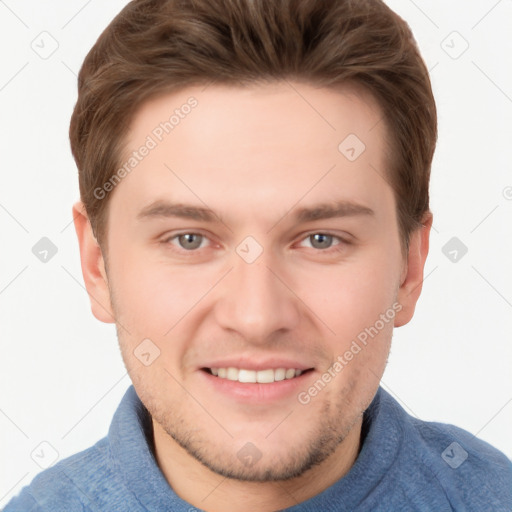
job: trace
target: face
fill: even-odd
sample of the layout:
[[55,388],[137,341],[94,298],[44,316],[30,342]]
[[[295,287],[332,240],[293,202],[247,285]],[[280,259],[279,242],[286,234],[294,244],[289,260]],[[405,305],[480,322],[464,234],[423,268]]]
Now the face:
[[[106,309],[115,317],[122,356],[138,394],[154,419],[155,435],[179,446],[216,473],[243,480],[263,481],[296,477],[334,453],[357,424],[377,390],[389,351],[393,325],[402,323],[413,299],[406,292],[407,268],[402,257],[394,195],[385,178],[386,132],[379,107],[369,94],[348,88],[338,91],[281,83],[243,88],[216,86],[191,88],[146,102],[135,115],[126,147],[125,163],[138,151],[130,171],[122,174],[108,201],[108,262],[103,284],[109,306],[92,309],[100,320],[111,321]],[[175,111],[172,129],[164,124]]]

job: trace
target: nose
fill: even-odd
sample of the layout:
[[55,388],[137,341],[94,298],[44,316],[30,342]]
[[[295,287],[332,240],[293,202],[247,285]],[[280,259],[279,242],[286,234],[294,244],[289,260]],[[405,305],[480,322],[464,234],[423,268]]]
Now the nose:
[[235,255],[234,268],[222,282],[218,291],[219,295],[215,308],[215,315],[218,325],[224,329],[237,332],[247,343],[263,345],[270,342],[278,331],[282,333],[296,328],[300,320],[300,300],[294,292],[288,281],[286,272],[281,272],[272,257],[264,251],[262,255],[254,262],[250,264]]

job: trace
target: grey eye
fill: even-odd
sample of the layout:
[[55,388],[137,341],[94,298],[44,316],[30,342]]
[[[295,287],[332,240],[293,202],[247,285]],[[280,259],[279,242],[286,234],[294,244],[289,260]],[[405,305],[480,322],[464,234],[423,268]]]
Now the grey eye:
[[190,250],[196,249],[200,247],[203,237],[203,235],[191,233],[185,233],[187,234],[178,235],[178,241],[181,247],[185,249]]
[[332,244],[334,236],[320,233],[315,233],[317,234],[310,235],[309,238],[313,247],[319,249],[329,249]]

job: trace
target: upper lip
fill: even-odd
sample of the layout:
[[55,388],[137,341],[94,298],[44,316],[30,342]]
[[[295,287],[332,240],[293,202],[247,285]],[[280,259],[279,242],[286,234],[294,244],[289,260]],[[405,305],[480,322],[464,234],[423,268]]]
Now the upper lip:
[[222,359],[211,361],[201,366],[200,368],[226,368],[233,367],[239,369],[244,369],[256,371],[271,369],[277,369],[281,368],[290,369],[295,369],[305,371],[314,367],[310,364],[305,363],[295,359],[278,357],[263,359],[259,359],[256,357],[246,357],[230,358]]

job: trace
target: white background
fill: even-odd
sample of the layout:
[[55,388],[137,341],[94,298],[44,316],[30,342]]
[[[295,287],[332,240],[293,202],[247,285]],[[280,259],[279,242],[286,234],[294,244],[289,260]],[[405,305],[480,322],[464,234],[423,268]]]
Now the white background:
[[[67,1],[0,0],[0,145],[0,223],[2,237],[0,275],[0,508],[41,470],[37,462],[49,463],[55,449],[60,459],[88,447],[106,434],[111,417],[130,382],[120,356],[114,326],[99,323],[92,317],[81,274],[78,249],[71,217],[71,204],[79,198],[76,168],[69,149],[68,134],[69,119],[76,99],[76,75],[87,52],[114,15],[126,4],[126,0],[79,0]],[[430,71],[439,111],[440,138],[432,172],[431,196],[434,224],[423,292],[413,322],[395,331],[393,348],[382,384],[413,414],[422,419],[456,424],[499,448],[512,458],[512,371],[512,241],[512,85],[510,24],[512,8],[511,0],[431,1],[391,0],[387,3],[410,23]],[[40,262],[31,249],[45,235],[58,247],[58,253],[47,263]],[[452,237],[458,237],[468,248],[467,254],[454,264],[441,250]],[[44,39],[46,50],[53,44],[46,30],[59,46],[49,58],[43,60],[32,48]],[[456,60],[466,43],[470,47]]]

